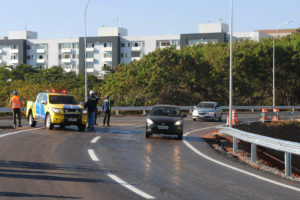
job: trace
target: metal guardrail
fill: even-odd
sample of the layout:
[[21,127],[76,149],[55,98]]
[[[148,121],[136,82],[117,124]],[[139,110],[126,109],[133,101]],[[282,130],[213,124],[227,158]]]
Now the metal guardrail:
[[219,133],[222,133],[230,136],[234,138],[233,145],[233,149],[236,154],[237,150],[237,139],[243,140],[243,141],[251,143],[251,162],[256,162],[256,145],[257,145],[283,152],[285,153],[285,174],[288,176],[292,175],[291,174],[291,154],[300,155],[300,143],[287,141],[259,135],[224,126],[218,126],[217,128]]

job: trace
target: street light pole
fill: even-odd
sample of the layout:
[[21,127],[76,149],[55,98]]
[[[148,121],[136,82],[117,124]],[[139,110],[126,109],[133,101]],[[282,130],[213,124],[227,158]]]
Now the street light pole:
[[88,0],[88,1],[85,8],[84,17],[84,27],[85,31],[84,44],[84,61],[85,77],[85,101],[87,101],[87,75],[86,60],[86,16],[87,8],[90,2],[90,0]]
[[279,26],[274,32],[273,41],[273,106],[274,108],[276,104],[275,103],[275,46],[276,34],[278,30],[279,30],[281,26],[288,24],[292,22],[292,20],[289,20]]
[[232,41],[233,25],[233,0],[231,0],[231,6],[230,23],[230,73],[229,90],[229,126],[231,129],[232,125]]

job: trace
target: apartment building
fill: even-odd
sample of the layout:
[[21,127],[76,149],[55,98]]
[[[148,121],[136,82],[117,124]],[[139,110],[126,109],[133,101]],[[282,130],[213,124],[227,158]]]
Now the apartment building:
[[[45,68],[49,68],[53,66],[60,66],[67,72],[73,71],[77,74],[83,74],[86,64],[87,72],[97,76],[102,77],[107,73],[107,69],[115,67],[122,62],[126,64],[134,60],[139,60],[144,56],[158,48],[163,48],[175,45],[178,49],[188,45],[193,45],[201,43],[205,44],[209,42],[227,42],[229,37],[228,32],[228,25],[223,23],[210,23],[206,24],[199,24],[199,29],[198,33],[170,35],[144,36],[128,36],[127,29],[119,27],[102,27],[98,28],[98,36],[86,38],[86,49],[85,44],[84,37],[60,39],[38,39],[38,33],[26,30],[20,31],[8,31],[8,37],[0,37],[0,65],[5,65],[14,67],[20,64],[28,64],[40,69]],[[261,32],[252,32],[250,33],[234,33],[234,38],[238,40],[252,39],[253,40],[258,40],[269,36]]]

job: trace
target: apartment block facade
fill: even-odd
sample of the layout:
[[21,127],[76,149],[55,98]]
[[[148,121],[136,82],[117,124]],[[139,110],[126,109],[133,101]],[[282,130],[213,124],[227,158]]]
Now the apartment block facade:
[[[87,72],[97,76],[102,77],[108,72],[104,69],[116,67],[121,62],[126,64],[134,60],[139,60],[145,55],[153,51],[158,48],[163,48],[175,45],[179,49],[188,45],[193,45],[201,43],[205,44],[209,42],[227,42],[229,37],[228,33],[228,25],[221,23],[210,23],[208,24],[200,24],[198,33],[170,35],[146,36],[127,36],[127,29],[119,27],[102,27],[98,29],[98,37],[86,37],[86,49],[85,47],[85,37],[58,39],[38,39],[38,33],[26,30],[22,31],[8,31],[8,37],[0,37],[0,65],[5,65],[14,67],[20,64],[27,64],[37,68],[49,68],[53,66],[61,66],[67,72],[73,71],[77,74],[83,74],[86,66]],[[257,40],[267,37],[264,33],[241,33],[233,35],[236,39],[240,38]]]

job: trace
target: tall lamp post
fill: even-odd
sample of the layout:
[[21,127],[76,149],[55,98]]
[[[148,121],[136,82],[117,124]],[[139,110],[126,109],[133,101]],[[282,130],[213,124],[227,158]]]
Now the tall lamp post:
[[282,24],[274,31],[273,42],[273,106],[274,108],[276,104],[275,103],[275,46],[276,34],[278,30],[279,30],[281,26],[288,24],[292,22],[292,20],[289,20],[287,21]]
[[84,27],[85,31],[84,44],[84,61],[85,77],[85,101],[87,101],[87,75],[86,60],[86,16],[87,8],[90,2],[90,0],[88,0],[88,1],[85,8],[84,17]]

